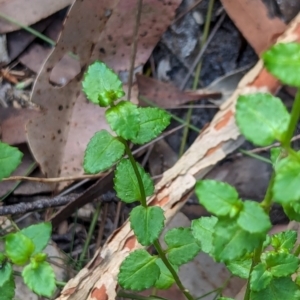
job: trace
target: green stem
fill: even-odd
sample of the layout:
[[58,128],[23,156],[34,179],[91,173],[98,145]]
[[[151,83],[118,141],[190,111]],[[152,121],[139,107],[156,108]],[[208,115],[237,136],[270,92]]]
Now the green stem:
[[1,13],[0,12],[0,17],[9,22],[16,25],[30,33],[46,42],[51,45],[54,46],[56,45],[56,42],[44,35],[30,27],[27,26],[20,23],[14,19],[5,15]]
[[[282,146],[288,150],[289,155],[294,155],[293,151],[291,151],[291,145],[290,147],[292,137],[297,125],[300,115],[300,89],[298,89],[296,95],[295,100],[292,107],[291,116],[287,131],[285,133],[281,142]],[[268,214],[272,204],[273,193],[272,191],[275,179],[275,174],[274,171],[270,180],[266,194],[264,199],[261,204],[261,205]],[[263,247],[263,243],[261,243],[259,247],[255,249],[250,272],[250,276],[253,269],[260,261],[260,257],[262,253]],[[250,300],[250,279],[248,282],[244,300]],[[295,252],[300,254],[300,249],[297,248]]]
[[[188,124],[187,122],[173,114],[169,112],[169,113],[174,120],[182,124],[187,126],[188,127],[192,130],[198,133],[201,131],[195,126],[191,124]],[[151,106],[156,107],[160,107],[156,105],[156,104],[145,97],[143,96],[139,96],[139,100],[140,100]]]
[[[262,201],[261,205],[264,209],[267,214],[269,213],[272,203],[273,193],[272,191],[274,183],[275,177],[275,173],[273,172],[267,189],[266,194],[263,201]],[[263,250],[263,242],[261,242],[259,246],[255,249],[253,256],[252,262],[249,274],[251,276],[252,271],[255,266],[260,262],[260,258]],[[250,288],[250,279],[248,279],[246,291],[245,293],[244,300],[249,300],[251,291]]]
[[275,172],[273,172],[271,176],[271,177],[266,193],[264,200],[260,204],[263,209],[264,207],[265,212],[268,213],[269,213],[272,204],[273,192],[274,191],[272,191],[275,179]]
[[60,281],[59,281],[55,281],[56,286],[59,287],[63,287],[68,283]]
[[[168,268],[174,279],[179,288],[188,300],[194,300],[194,299],[183,285],[180,280],[176,272],[172,266],[169,262],[159,242],[159,240],[155,240],[153,244],[160,257],[166,266]],[[121,137],[117,138],[124,144],[126,153],[131,163],[137,178],[140,190],[141,196],[141,205],[146,208],[148,207],[146,199],[145,191],[142,179],[137,167],[137,164],[134,158],[126,140]]]
[[178,287],[188,300],[194,300],[193,296],[189,293],[189,292],[183,285],[178,275],[168,260],[159,242],[159,240],[155,240],[153,244],[160,257],[172,275]]
[[120,137],[119,136],[119,140],[124,144],[126,153],[127,154],[133,168],[138,181],[141,197],[140,202],[141,200],[141,205],[146,208],[147,207],[147,203],[146,198],[145,191],[142,179],[140,174],[138,170],[137,164],[134,158],[126,140]]
[[[214,4],[214,0],[210,0],[209,3],[206,19],[204,27],[203,33],[200,44],[200,49],[202,49],[207,40],[209,32],[212,14],[212,12]],[[189,128],[187,125],[184,129],[181,143],[179,153],[179,158],[183,155],[188,136]],[[196,90],[198,85],[201,69],[202,61],[201,63],[201,59],[199,63],[197,66],[193,83],[193,90]],[[192,114],[193,108],[189,107],[186,118],[186,123],[190,125]]]
[[288,128],[282,141],[282,145],[286,148],[290,148],[290,144],[300,116],[300,87],[297,91],[295,99],[293,105],[291,113],[291,118],[289,123]]
[[[260,262],[260,258],[262,253],[262,243],[260,246],[255,249],[254,253],[250,270],[249,274],[251,275],[252,272],[254,267]],[[250,285],[250,279],[248,279],[246,291],[245,293],[244,300],[250,300],[250,292],[251,294]]]
[[294,252],[295,257],[296,256],[299,256],[300,252],[300,244],[299,244]]
[[272,161],[271,160],[264,157],[251,152],[246,150],[241,149],[238,151],[248,156],[264,162],[270,164],[272,164]]
[[81,253],[77,267],[77,270],[79,270],[82,268],[83,262],[89,246],[91,240],[94,234],[94,232],[98,219],[100,213],[101,203],[100,201],[97,205],[96,210],[93,216],[89,229],[86,241],[85,241],[83,249]]

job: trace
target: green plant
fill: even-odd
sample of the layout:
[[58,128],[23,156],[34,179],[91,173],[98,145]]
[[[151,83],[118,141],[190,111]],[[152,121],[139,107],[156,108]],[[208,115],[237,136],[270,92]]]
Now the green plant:
[[[300,94],[298,90],[290,115],[279,98],[265,93],[259,93],[243,95],[238,98],[236,109],[236,122],[242,134],[255,145],[262,146],[270,145],[275,141],[280,141],[281,147],[271,149],[271,159],[274,170],[265,197],[261,203],[240,199],[236,190],[228,184],[211,180],[205,180],[197,182],[196,191],[199,201],[213,216],[199,219],[192,222],[193,233],[200,243],[203,251],[209,254],[217,261],[224,262],[231,273],[248,280],[247,289],[243,300],[274,299],[300,299],[299,272],[299,261],[300,246],[296,245],[297,237],[297,232],[290,230],[272,235],[267,234],[271,226],[269,212],[273,203],[280,203],[290,220],[300,221],[300,194],[299,190],[300,182],[300,152],[294,151],[291,147],[291,140],[300,116]],[[262,58],[268,71],[286,84],[300,88],[300,44],[293,43],[289,44],[277,44],[263,54]]]
[[[34,292],[39,295],[50,297],[53,293],[55,289],[55,277],[53,269],[47,261],[47,254],[42,252],[49,242],[52,228],[50,223],[41,223],[39,224],[30,226],[14,233],[10,233],[0,238],[5,241],[5,246],[4,250],[0,252],[0,288],[1,300],[9,300],[13,299],[15,292],[15,285],[14,274],[17,274],[13,269],[13,265],[20,266],[27,264],[24,268],[21,274],[26,285]],[[8,177],[16,168],[20,164],[23,154],[16,148],[0,142],[0,182],[4,177]]]
[[[274,171],[265,197],[261,203],[248,200],[241,200],[236,190],[228,184],[212,180],[203,180],[196,183],[196,191],[199,201],[213,216],[203,217],[192,222],[191,228],[177,228],[169,230],[164,238],[168,248],[162,249],[158,239],[164,225],[164,211],[159,207],[147,205],[146,197],[153,195],[154,187],[151,178],[133,158],[128,142],[139,144],[147,143],[158,135],[169,123],[169,114],[159,108],[140,108],[128,101],[115,102],[124,95],[122,84],[115,73],[101,62],[96,62],[89,67],[83,82],[83,89],[90,101],[107,108],[105,115],[110,127],[118,135],[114,136],[102,129],[93,136],[86,149],[84,160],[84,168],[86,173],[95,173],[103,171],[116,164],[114,183],[118,197],[126,203],[137,202],[141,203],[131,211],[129,221],[139,243],[144,246],[154,245],[158,255],[151,255],[145,250],[137,250],[128,255],[121,265],[118,280],[122,288],[137,291],[149,288],[165,289],[176,283],[187,299],[195,299],[182,284],[177,274],[179,266],[191,260],[202,250],[212,256],[216,261],[225,263],[232,274],[248,280],[247,288],[244,299],[248,300],[300,299],[300,278],[298,274],[300,245],[296,245],[297,233],[291,230],[272,235],[267,234],[271,227],[269,212],[273,203],[280,203],[288,217],[292,220],[300,221],[300,151],[292,150],[290,141],[300,116],[300,92],[298,91],[290,115],[280,99],[268,94],[259,93],[240,96],[236,106],[236,122],[242,134],[250,141],[259,146],[271,145],[276,139],[282,146],[271,150],[271,155]],[[300,88],[300,44],[291,43],[276,45],[263,54],[263,60],[268,71],[285,83]],[[145,299],[136,295],[134,299]],[[221,297],[219,299],[225,300],[231,298]]]

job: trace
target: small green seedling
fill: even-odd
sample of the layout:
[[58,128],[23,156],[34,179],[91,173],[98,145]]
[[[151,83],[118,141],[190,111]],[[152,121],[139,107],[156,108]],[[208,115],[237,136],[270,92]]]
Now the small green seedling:
[[[52,228],[50,223],[42,223],[30,226],[14,233],[10,233],[3,237],[5,247],[4,251],[0,252],[0,300],[9,300],[14,299],[15,289],[15,276],[13,266],[24,266],[21,275],[26,285],[35,293],[42,296],[50,297],[56,288],[54,271],[47,261],[47,255],[42,252],[50,240]],[[23,154],[16,148],[0,142],[0,181],[4,178],[9,176],[17,167],[20,164]]]
[[145,246],[154,245],[159,255],[151,255],[145,250],[137,250],[131,253],[122,263],[118,279],[121,286],[125,289],[138,291],[152,287],[162,289],[169,288],[175,281],[188,299],[194,299],[182,285],[177,275],[178,267],[190,260],[200,251],[200,246],[192,234],[191,228],[180,228],[169,231],[165,238],[168,249],[162,249],[158,239],[164,226],[164,212],[160,206],[148,206],[146,198],[154,193],[154,185],[150,176],[134,159],[129,146],[129,142],[140,145],[149,142],[158,136],[170,124],[170,115],[164,110],[157,108],[141,108],[128,101],[116,101],[125,94],[122,88],[122,84],[115,73],[102,62],[97,61],[87,69],[83,83],[83,90],[90,101],[106,108],[105,116],[111,130],[115,132],[115,136],[104,130],[97,132],[90,141],[85,152],[84,161],[84,172],[94,174],[105,170],[116,164],[114,186],[118,197],[126,203],[137,202],[141,203],[130,212],[130,223],[139,243]]
[[[275,202],[281,204],[290,220],[300,221],[300,151],[296,152],[291,147],[291,139],[300,115],[300,44],[278,44],[262,55],[267,70],[284,83],[299,88],[291,114],[279,99],[269,94],[259,93],[240,96],[236,106],[236,123],[246,139],[259,146],[271,145],[275,141],[280,141],[281,147],[272,149],[271,155],[274,171],[265,197],[261,203],[240,198],[235,188],[228,184],[212,180],[197,181],[195,190],[201,204],[211,213],[211,217],[203,217],[193,221],[190,228],[177,228],[169,230],[164,237],[167,246],[164,250],[158,240],[164,226],[164,212],[160,206],[148,206],[146,198],[154,193],[154,185],[149,175],[134,159],[128,143],[144,144],[158,136],[170,123],[169,113],[157,108],[140,108],[128,101],[116,101],[124,95],[121,82],[116,74],[103,63],[98,61],[91,65],[87,71],[83,83],[83,89],[88,99],[94,103],[106,108],[105,117],[115,135],[103,130],[96,133],[89,142],[84,157],[84,168],[86,173],[97,173],[105,170],[116,164],[114,186],[118,197],[125,203],[137,202],[141,204],[131,210],[129,221],[139,243],[147,247],[153,244],[158,255],[152,255],[144,249],[136,250],[129,254],[121,265],[117,281],[123,289],[137,291],[151,288],[166,289],[175,283],[188,300],[202,298],[192,294],[182,285],[178,275],[179,267],[193,259],[201,251],[206,252],[217,261],[225,263],[231,273],[248,281],[244,300],[300,299],[300,276],[298,275],[300,246],[296,244],[297,232],[290,230],[272,235],[268,233],[271,228],[269,213],[271,206]],[[229,300],[233,298],[223,297],[221,288],[214,299]],[[134,299],[140,299],[137,294]]]

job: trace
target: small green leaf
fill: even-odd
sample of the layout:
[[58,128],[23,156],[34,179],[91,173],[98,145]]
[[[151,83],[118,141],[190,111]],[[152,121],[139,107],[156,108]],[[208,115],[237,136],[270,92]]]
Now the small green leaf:
[[106,107],[112,104],[116,100],[124,96],[125,94],[122,87],[122,83],[116,74],[102,62],[98,61],[89,66],[89,67],[86,73],[85,72],[83,83],[82,81],[83,90],[89,100],[95,104],[98,104],[103,107]]
[[290,117],[288,111],[279,98],[274,97],[271,94],[258,93],[254,94],[251,94],[239,96],[236,107],[236,122],[241,132],[245,137],[248,140],[259,146],[268,146],[276,140],[281,141],[285,132],[286,132],[289,122]]
[[[114,187],[117,193],[117,196],[123,201],[127,203],[135,202],[136,201],[140,201],[142,197],[141,196],[140,189],[136,175],[132,166],[129,159],[122,159],[117,166],[115,173],[114,183]],[[144,184],[145,192],[146,196],[151,196],[154,191],[154,187],[153,182],[149,174],[145,172],[143,168],[137,163],[138,170],[142,178],[143,186]]]
[[9,177],[11,174],[18,166],[21,162],[23,155],[16,147],[13,147],[5,143],[0,142],[0,180],[1,180],[6,177]]
[[47,245],[50,239],[52,230],[52,226],[50,222],[46,222],[38,224],[29,226],[21,230],[21,234],[22,233],[30,239],[34,243],[35,247],[33,254],[35,254],[43,250]]
[[[156,264],[159,266],[160,270],[160,275],[158,279],[155,283],[154,287],[158,289],[167,289],[171,287],[175,282],[175,281],[172,275],[169,270],[165,265],[161,259],[160,258],[156,260]],[[177,272],[178,272],[178,268],[177,266],[173,266],[174,270]]]
[[85,151],[84,162],[84,169],[86,173],[95,174],[105,170],[111,167],[115,163],[123,156],[125,149],[125,145],[105,130],[101,130],[94,135],[89,142]]
[[137,106],[129,101],[120,101],[117,105],[110,108],[105,112],[106,119],[110,126],[112,130],[116,132],[118,136],[122,137],[126,140],[134,139],[137,135],[140,128],[140,115]]
[[157,108],[147,107],[145,108],[138,108],[140,115],[140,127],[138,133],[136,137],[132,139],[132,142],[136,144],[144,144],[150,141],[156,137],[169,125],[170,121],[170,116],[165,110]]
[[286,231],[285,231],[272,235],[271,240],[271,244],[275,250],[275,251],[279,252],[280,251],[284,251],[291,252],[297,240],[297,232],[292,230],[288,230]]
[[0,273],[0,288],[8,281],[9,281],[12,275],[12,267],[10,263],[6,262],[5,262],[1,264]]
[[141,249],[130,253],[122,263],[120,267],[120,272],[118,276],[118,281],[122,288],[137,291],[146,289],[152,287],[160,276],[160,270],[156,262],[156,257],[152,257],[146,250]]
[[251,291],[250,298],[252,300],[293,300],[300,299],[299,289],[297,285],[292,280],[290,277],[284,277],[282,278],[273,278],[265,289],[261,290],[257,292],[255,291]]
[[286,204],[282,204],[282,206],[284,210],[284,212],[291,221],[294,220],[298,222],[300,222],[300,203],[298,202],[290,202]]
[[252,233],[266,233],[271,227],[272,226],[269,217],[258,203],[253,201],[244,201],[243,204],[243,209],[241,210],[237,220],[238,225],[244,230],[249,232]]
[[227,297],[220,297],[216,300],[235,300],[235,299]]
[[5,247],[7,255],[14,264],[21,265],[25,264],[29,259],[35,249],[34,243],[26,236],[20,232],[16,232],[18,233],[14,233],[8,234],[5,238]]
[[32,291],[41,296],[50,297],[54,292],[56,287],[55,282],[55,275],[53,270],[49,263],[44,261],[38,264],[30,264],[25,267],[22,272],[22,276],[25,283]]
[[250,287],[252,291],[260,291],[266,288],[270,283],[272,279],[272,275],[271,273],[263,263],[259,263],[254,267],[252,272],[251,273],[250,283]]
[[231,186],[229,184],[213,180],[203,180],[197,182],[196,185],[195,192],[199,200],[200,204],[204,206],[208,211],[218,216],[227,216],[234,217],[239,211],[242,207],[242,202],[238,198],[238,194],[236,190]]
[[265,66],[269,72],[279,79],[283,83],[292,86],[300,87],[300,43],[280,43],[273,46],[268,50],[262,54],[262,58]]
[[209,217],[202,217],[196,220],[191,221],[193,222],[191,227],[193,236],[194,236],[201,246],[202,251],[208,253],[210,253],[212,249],[212,243],[213,237],[214,227],[217,222],[217,218],[213,216]]
[[164,224],[165,217],[164,216],[164,212],[161,207],[155,206],[144,207],[140,205],[132,209],[130,216],[130,223],[133,230],[138,240],[138,242],[144,246],[148,246],[152,244],[159,236],[163,228]]
[[36,262],[38,264],[42,262],[46,261],[47,257],[47,254],[43,252],[42,253],[38,253],[31,257],[31,262]]
[[283,205],[291,202],[300,200],[300,188],[299,190],[300,182],[300,151],[296,153],[297,157],[289,156],[280,160],[275,167],[275,178],[273,187],[273,191],[274,201],[275,201]]
[[273,165],[277,165],[275,164],[280,160],[282,151],[282,148],[278,147],[275,147],[273,148],[270,149],[271,158],[270,156]]
[[298,268],[299,263],[299,259],[295,256],[291,254],[287,253],[276,253],[268,252],[267,254],[266,252],[265,262],[270,273],[275,277],[284,277],[293,274]]
[[14,299],[15,291],[15,282],[13,276],[11,276],[10,279],[5,282],[1,288],[1,300],[10,300]]
[[245,258],[247,259],[231,261],[226,264],[226,266],[232,274],[241,278],[248,279],[249,277],[252,260],[251,258]]
[[200,252],[201,248],[194,237],[192,233],[190,228],[175,228],[168,231],[165,236],[164,239],[168,247],[167,251],[167,255],[169,260],[171,264],[179,266],[190,261]]
[[244,257],[248,253],[250,253],[264,241],[266,237],[266,234],[250,233],[246,231],[239,227],[235,220],[229,220],[226,218],[222,219],[219,219],[214,228],[213,241],[214,249],[213,254],[214,258],[218,261],[225,262],[229,262],[233,260],[238,260]]

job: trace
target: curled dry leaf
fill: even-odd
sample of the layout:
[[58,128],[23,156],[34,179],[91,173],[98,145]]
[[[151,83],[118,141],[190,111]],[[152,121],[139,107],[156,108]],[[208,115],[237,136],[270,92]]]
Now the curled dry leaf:
[[[233,95],[220,107],[220,111],[216,114],[209,126],[205,128],[190,148],[173,167],[164,173],[162,179],[155,187],[156,192],[149,200],[150,205],[158,205],[162,207],[165,212],[166,222],[170,222],[171,218],[176,214],[188,199],[193,189],[196,180],[201,178],[219,161],[243,143],[244,139],[240,137],[239,131],[235,123],[234,115],[236,102],[239,95],[262,90],[266,92],[275,93],[280,86],[279,81],[270,75],[263,66],[262,61],[259,61],[242,79]],[[93,267],[90,263],[78,273],[76,277],[70,280],[64,288],[57,300],[102,299],[112,300],[116,299],[117,279],[118,270],[120,265],[126,256],[133,250],[142,248],[131,231],[129,222],[127,220],[113,235],[102,248],[102,250],[97,251],[92,261]],[[295,41],[300,42],[300,13],[292,23],[285,33],[280,37],[279,42],[286,42]],[[95,260],[100,257],[101,261],[96,264]]]
[[[37,22],[49,16],[74,2],[74,0],[62,0],[58,1],[46,0],[29,0],[25,1],[21,0],[2,0],[0,3],[0,12],[5,16],[11,17],[16,20],[21,24],[28,26]],[[13,31],[21,28],[15,24],[6,21],[0,18],[0,33],[5,33]]]
[[[42,116],[32,120],[27,125],[29,145],[36,160],[47,177],[69,176],[83,174],[82,163],[84,150],[88,142],[95,132],[101,129],[109,129],[104,119],[104,110],[87,101],[81,91],[81,82],[86,66],[97,59],[102,60],[116,71],[128,71],[133,38],[133,31],[135,22],[133,17],[137,1],[133,0],[124,1],[118,0],[110,1],[87,0],[83,1],[76,1],[71,8],[63,31],[56,47],[50,55],[39,75],[33,91],[32,101],[39,105],[43,112]],[[139,28],[139,46],[135,62],[136,66],[145,63],[162,34],[170,23],[175,14],[175,10],[180,3],[180,0],[163,1],[153,0],[144,0],[142,9],[141,24]],[[73,79],[69,78],[58,87],[51,79],[58,63],[69,51],[77,56],[80,67],[80,73]],[[63,188],[62,184],[55,188]]]
[[[185,92],[181,91],[173,85],[169,83],[165,83],[149,77],[142,75],[137,75],[137,82],[139,91],[139,95],[143,96],[160,107],[165,108],[173,108],[188,102],[208,98],[212,98],[220,95],[220,93],[205,90],[205,89],[195,91]],[[141,101],[140,105],[145,105],[143,101]]]

